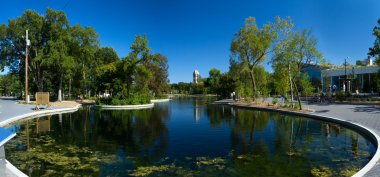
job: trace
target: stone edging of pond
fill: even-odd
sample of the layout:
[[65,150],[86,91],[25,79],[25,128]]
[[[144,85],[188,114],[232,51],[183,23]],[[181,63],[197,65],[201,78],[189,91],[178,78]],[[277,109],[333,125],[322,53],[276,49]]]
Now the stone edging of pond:
[[168,102],[172,99],[166,98],[168,99],[152,99],[151,102],[152,103],[167,102]]
[[147,109],[152,108],[154,107],[154,103],[150,103],[150,104],[133,105],[95,105],[95,108],[110,110],[126,110],[143,109]]
[[229,105],[234,107],[252,109],[261,110],[284,113],[294,115],[306,117],[314,119],[327,121],[330,122],[337,123],[348,127],[360,132],[364,134],[372,140],[370,141],[376,145],[376,151],[374,155],[368,163],[360,170],[354,175],[351,177],[359,177],[363,176],[373,168],[379,160],[380,158],[380,151],[379,146],[380,140],[380,136],[370,129],[364,126],[357,123],[341,119],[336,117],[324,116],[318,115],[313,112],[309,113],[299,112],[282,109],[278,109],[266,107],[262,107],[249,105],[242,105],[230,103]]
[[[79,103],[78,105],[77,105],[73,107],[59,108],[58,109],[42,110],[38,111],[17,116],[13,117],[10,118],[1,122],[0,123],[0,127],[3,127],[8,125],[13,122],[23,119],[28,118],[34,118],[43,116],[48,115],[52,115],[62,113],[68,113],[77,111],[81,106]],[[6,168],[15,175],[18,176],[27,177],[27,175],[25,174],[17,168],[7,160],[5,160],[6,162]],[[9,138],[7,141],[10,140]]]

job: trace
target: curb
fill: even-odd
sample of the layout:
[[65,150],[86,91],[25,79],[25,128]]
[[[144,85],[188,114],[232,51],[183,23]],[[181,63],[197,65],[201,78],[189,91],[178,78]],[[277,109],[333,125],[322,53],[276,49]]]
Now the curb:
[[95,105],[95,108],[109,110],[126,110],[143,109],[149,109],[154,107],[154,103],[149,103],[151,104],[134,105]]
[[157,103],[164,102],[168,102],[172,99],[167,98],[169,99],[153,99],[152,98],[151,103]]
[[380,159],[380,151],[379,146],[380,140],[380,136],[378,135],[372,130],[364,126],[357,123],[341,119],[336,117],[324,116],[315,114],[314,112],[310,113],[304,113],[279,109],[275,109],[262,107],[248,106],[232,104],[228,104],[234,107],[252,109],[263,110],[267,111],[284,113],[288,114],[301,116],[310,118],[314,119],[327,121],[340,124],[348,127],[358,131],[364,134],[370,138],[371,142],[375,144],[376,146],[376,151],[374,155],[368,163],[360,170],[351,177],[361,177],[363,176],[373,168]]

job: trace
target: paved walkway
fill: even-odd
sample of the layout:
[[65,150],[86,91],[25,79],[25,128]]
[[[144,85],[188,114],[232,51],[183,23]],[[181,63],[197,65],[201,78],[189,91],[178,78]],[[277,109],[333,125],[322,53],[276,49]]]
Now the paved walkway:
[[[26,114],[42,112],[46,110],[47,109],[34,110],[35,106],[36,105],[20,104],[19,104],[17,100],[8,100],[0,99],[0,126],[2,126],[1,122],[8,120],[10,118],[15,117]],[[68,108],[67,107],[59,106],[50,107],[52,108],[48,110],[56,110],[64,108]],[[45,108],[47,106],[42,106],[42,108]]]

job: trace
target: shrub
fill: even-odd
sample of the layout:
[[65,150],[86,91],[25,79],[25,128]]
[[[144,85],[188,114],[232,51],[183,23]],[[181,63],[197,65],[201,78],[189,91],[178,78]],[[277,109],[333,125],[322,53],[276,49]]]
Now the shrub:
[[274,105],[278,103],[278,100],[275,96],[272,100],[272,104],[274,104]]
[[336,97],[338,101],[341,101],[346,100],[346,95],[343,91],[339,91],[336,93]]
[[113,97],[101,98],[96,99],[96,104],[99,105],[133,105],[142,104],[146,104],[150,103],[151,97],[152,96],[148,93],[135,93],[130,96],[130,98]]

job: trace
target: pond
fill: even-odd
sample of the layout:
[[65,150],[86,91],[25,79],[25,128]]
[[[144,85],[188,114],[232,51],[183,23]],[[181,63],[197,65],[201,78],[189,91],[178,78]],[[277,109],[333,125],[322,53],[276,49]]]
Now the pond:
[[297,116],[217,105],[210,105],[213,99],[203,98],[178,98],[166,103],[157,103],[154,108],[142,110],[101,110],[88,106],[81,108],[78,112],[43,117],[16,122],[8,128],[18,135],[6,145],[7,158],[10,162],[29,176],[188,176],[323,176],[350,176],[362,168],[374,155],[376,148],[366,137],[346,127],[336,124]]

